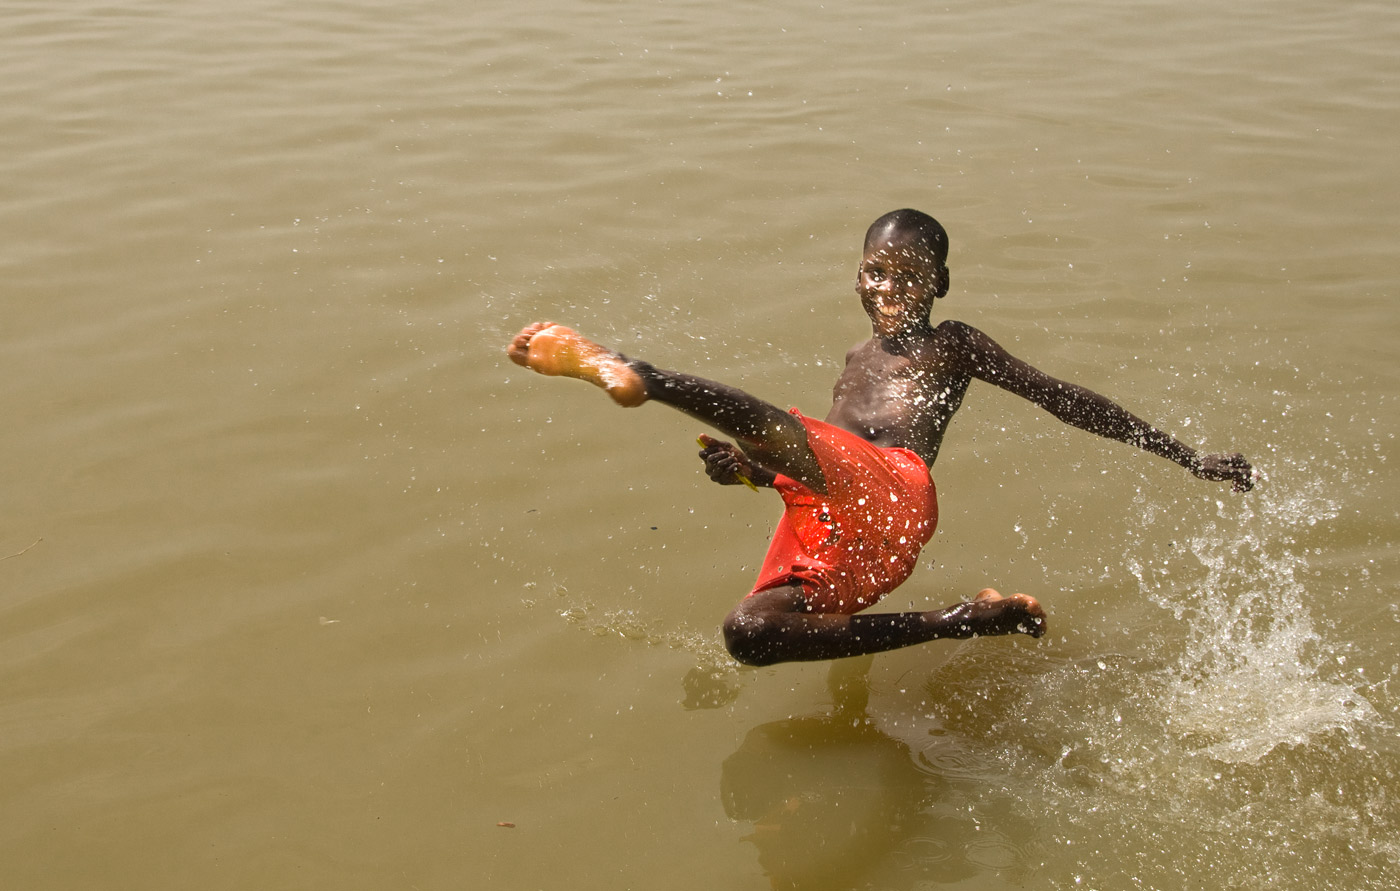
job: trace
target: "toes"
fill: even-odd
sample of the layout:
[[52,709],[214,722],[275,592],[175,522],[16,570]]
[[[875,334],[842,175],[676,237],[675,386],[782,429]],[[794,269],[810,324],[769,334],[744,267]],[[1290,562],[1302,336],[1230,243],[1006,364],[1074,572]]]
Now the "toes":
[[1024,594],[1016,594],[1010,598],[1019,602],[1030,622],[1022,626],[1022,630],[1036,638],[1043,636],[1047,629],[1047,618],[1043,607],[1033,598]]
[[521,330],[515,337],[514,342],[527,346],[531,339],[542,331],[551,327],[555,327],[553,323],[545,321],[530,324]]
[[1009,599],[1016,601],[1027,614],[1033,617],[1043,619],[1046,615],[1043,608],[1036,599],[1024,594],[1018,593],[1011,596]]
[[517,364],[528,367],[530,343],[533,338],[542,331],[554,326],[552,322],[543,321],[533,323],[522,329],[513,339],[507,350],[509,358]]

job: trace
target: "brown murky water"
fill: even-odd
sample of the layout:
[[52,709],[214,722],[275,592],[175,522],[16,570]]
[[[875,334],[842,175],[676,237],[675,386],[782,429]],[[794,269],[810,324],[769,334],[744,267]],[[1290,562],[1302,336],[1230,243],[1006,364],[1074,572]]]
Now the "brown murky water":
[[[874,4],[637,2],[139,3],[7,3],[0,21],[0,294],[0,456],[0,887],[21,889],[294,888],[1392,888],[1400,877],[1400,565],[1397,560],[1395,237],[1400,223],[1400,10],[1391,2]],[[906,204],[934,212],[952,232],[954,291],[938,310],[974,323],[1044,370],[1105,392],[1195,444],[1247,452],[1269,477],[1255,494],[1236,498],[1159,460],[1064,427],[1004,393],[974,387],[937,464],[943,526],[895,607],[946,605],[988,584],[1041,596],[1053,634],[916,648],[861,663],[737,670],[718,644],[717,622],[750,585],[778,507],[775,497],[707,485],[694,456],[695,423],[655,407],[625,413],[582,384],[533,377],[503,359],[508,335],[536,317],[564,321],[659,364],[699,371],[820,414],[845,349],[867,332],[852,290],[860,234],[875,215]]]

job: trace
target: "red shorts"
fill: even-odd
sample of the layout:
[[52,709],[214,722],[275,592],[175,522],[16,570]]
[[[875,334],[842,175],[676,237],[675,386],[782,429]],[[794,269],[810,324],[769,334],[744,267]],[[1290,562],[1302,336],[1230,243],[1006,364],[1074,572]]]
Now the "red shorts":
[[935,532],[937,520],[936,491],[925,464],[914,452],[901,448],[880,448],[845,430],[791,410],[807,428],[809,444],[817,458],[826,481],[827,494],[819,494],[798,481],[779,474],[774,483],[786,506],[752,593],[796,583],[801,584],[808,607],[812,612],[852,614],[869,607],[908,578],[917,563],[918,554]]

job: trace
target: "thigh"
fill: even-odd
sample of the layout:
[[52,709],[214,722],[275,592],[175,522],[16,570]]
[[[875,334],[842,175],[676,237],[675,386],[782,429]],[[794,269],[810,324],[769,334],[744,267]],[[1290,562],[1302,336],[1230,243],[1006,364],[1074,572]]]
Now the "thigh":
[[819,463],[808,442],[807,430],[801,419],[786,410],[735,387],[686,373],[659,369],[642,362],[634,362],[633,366],[646,379],[648,399],[666,404],[702,421],[736,440],[747,456],[768,469],[802,482],[817,491],[824,491],[825,483]]

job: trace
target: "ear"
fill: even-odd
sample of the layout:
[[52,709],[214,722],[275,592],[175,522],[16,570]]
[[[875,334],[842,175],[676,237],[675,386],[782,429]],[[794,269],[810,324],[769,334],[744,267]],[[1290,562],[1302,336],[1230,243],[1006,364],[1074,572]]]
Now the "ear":
[[944,297],[949,292],[950,282],[950,276],[948,268],[945,264],[944,266],[939,267],[934,293],[936,299]]

